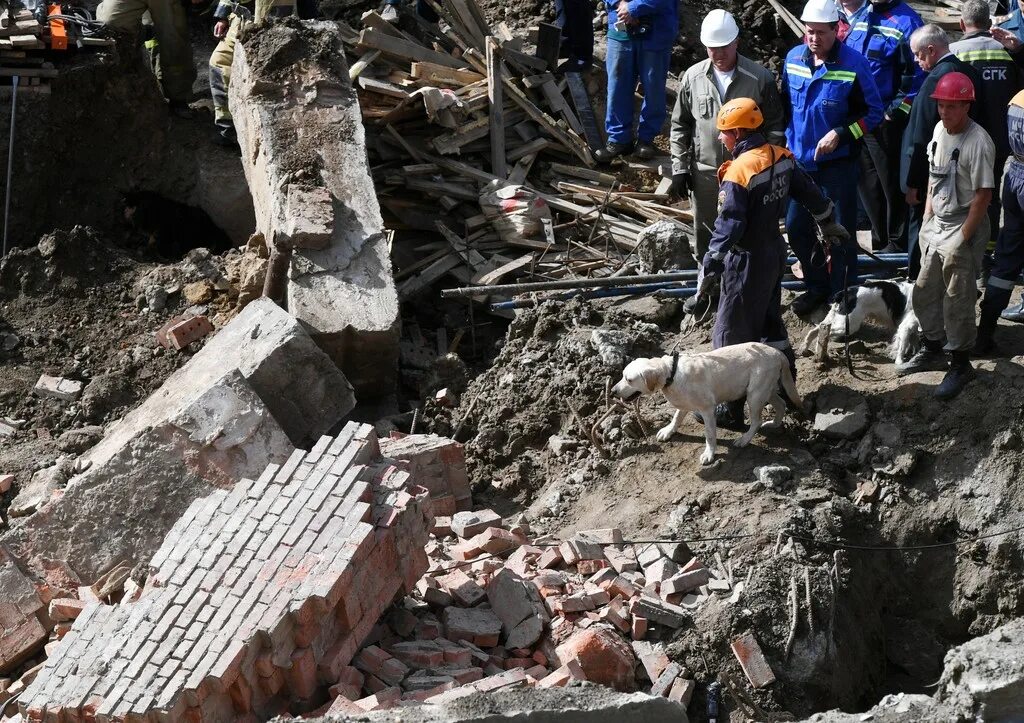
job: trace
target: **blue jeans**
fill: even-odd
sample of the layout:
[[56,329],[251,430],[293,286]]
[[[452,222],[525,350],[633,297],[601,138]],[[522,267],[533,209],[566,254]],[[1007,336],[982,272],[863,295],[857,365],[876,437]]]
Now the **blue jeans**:
[[606,130],[609,142],[628,145],[633,142],[634,91],[638,79],[643,83],[644,97],[640,111],[639,126],[637,136],[642,143],[650,143],[659,133],[667,115],[666,84],[670,53],[670,49],[646,50],[642,39],[622,42],[608,37],[607,44],[606,66],[608,79]]
[[831,271],[826,266],[826,259],[817,240],[817,225],[810,213],[800,204],[790,200],[786,223],[790,247],[800,261],[807,290],[833,299],[844,287],[857,285],[857,259],[858,249],[856,238],[859,163],[857,159],[846,157],[823,163],[814,171],[807,171],[808,175],[833,202],[836,219],[850,234],[850,241],[843,247],[832,247]]

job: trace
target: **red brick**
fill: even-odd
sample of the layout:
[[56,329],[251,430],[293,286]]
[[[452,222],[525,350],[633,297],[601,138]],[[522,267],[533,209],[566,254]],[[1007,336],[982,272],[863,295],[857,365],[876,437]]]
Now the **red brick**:
[[622,691],[631,691],[635,689],[635,680],[634,673],[635,659],[631,649],[616,633],[599,626],[574,632],[566,641],[557,647],[556,651],[559,661],[577,660],[588,680]]
[[522,544],[522,539],[510,532],[501,528],[495,527],[488,527],[485,531],[476,536],[469,541],[469,544],[474,546],[483,551],[490,554],[499,554],[515,548]]
[[49,618],[55,622],[59,622],[73,620],[77,618],[85,607],[87,603],[73,598],[58,598],[51,600],[49,607]]
[[591,575],[602,569],[607,568],[610,566],[607,560],[580,560],[577,564],[577,569],[580,574],[587,575]]
[[451,595],[454,600],[464,607],[472,607],[482,601],[486,596],[484,589],[474,580],[461,570],[457,569],[438,579],[439,586]]
[[291,666],[287,673],[290,692],[297,697],[307,698],[312,696],[317,690],[317,666],[313,649],[307,647],[296,649],[291,655]]
[[733,640],[731,644],[732,649],[751,685],[755,688],[760,688],[772,684],[776,679],[774,674],[764,657],[759,645],[751,633],[746,634]]
[[562,555],[558,547],[549,547],[538,557],[537,564],[538,569],[550,569],[556,567],[563,562]]
[[394,706],[401,698],[402,692],[400,688],[396,687],[392,687],[379,692],[375,694],[354,702],[354,705],[365,712],[376,710],[386,709]]
[[170,345],[177,350],[181,350],[195,341],[204,337],[213,331],[214,327],[206,317],[201,315],[184,319],[166,330],[166,337]]
[[648,629],[648,619],[634,615],[632,617],[631,634],[632,640],[642,640],[646,637]]
[[681,703],[684,707],[688,706],[692,699],[696,684],[694,680],[683,678],[677,678],[673,683],[668,695],[668,699]]

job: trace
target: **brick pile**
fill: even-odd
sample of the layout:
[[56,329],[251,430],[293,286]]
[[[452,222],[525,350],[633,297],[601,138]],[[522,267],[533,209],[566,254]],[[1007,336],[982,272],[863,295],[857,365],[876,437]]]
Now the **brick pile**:
[[716,595],[737,597],[744,583],[731,584],[731,571],[720,564],[709,570],[684,544],[628,545],[618,529],[583,531],[564,542],[531,541],[526,524],[506,523],[490,509],[436,517],[427,549],[431,570],[415,584],[415,590],[395,605],[372,631],[350,666],[340,669],[339,682],[329,690],[334,702],[320,712],[357,714],[364,711],[410,705],[442,703],[473,693],[522,686],[563,687],[573,680],[587,680],[623,690],[637,689],[634,671],[647,680],[643,689],[688,705],[695,688],[693,677],[685,668],[669,660],[660,641],[682,626],[703,602]]
[[257,480],[241,480],[234,488],[193,503],[171,531],[151,563],[151,575],[136,603],[75,606],[75,624],[19,699],[20,712],[29,720],[116,720],[207,721],[267,719],[279,713],[300,712],[320,704],[327,685],[336,684],[385,609],[402,590],[411,590],[429,565],[424,550],[428,537],[429,504],[426,490],[410,483],[409,473],[381,459],[372,427],[349,423],[336,438],[323,437],[309,453],[298,451],[282,466],[272,465]]

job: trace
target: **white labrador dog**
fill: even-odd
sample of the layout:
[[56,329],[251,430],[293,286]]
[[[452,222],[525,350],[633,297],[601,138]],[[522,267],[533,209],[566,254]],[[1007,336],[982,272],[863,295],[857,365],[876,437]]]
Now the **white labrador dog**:
[[653,394],[660,390],[676,410],[671,422],[657,432],[657,440],[667,442],[680,425],[687,411],[697,411],[705,421],[706,447],[700,458],[701,464],[709,464],[714,460],[717,438],[715,410],[717,404],[736,400],[746,397],[751,427],[733,443],[738,447],[746,446],[761,427],[764,405],[771,404],[776,420],[770,424],[774,427],[785,413],[784,403],[777,390],[780,381],[791,402],[802,412],[803,406],[790,371],[788,360],[779,350],[761,343],[745,343],[682,357],[669,356],[636,359],[625,367],[622,378],[611,390],[619,397],[628,400],[642,394]]

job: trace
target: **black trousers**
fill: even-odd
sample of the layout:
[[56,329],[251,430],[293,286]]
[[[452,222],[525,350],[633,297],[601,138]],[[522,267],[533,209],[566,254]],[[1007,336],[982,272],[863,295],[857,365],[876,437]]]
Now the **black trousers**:
[[905,124],[901,120],[885,121],[881,126],[863,137],[863,149],[860,155],[861,170],[858,185],[860,201],[871,223],[873,248],[877,250],[891,243],[901,248],[906,248],[906,234],[907,208],[899,179],[901,144]]

